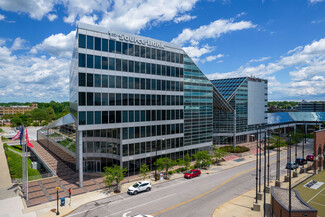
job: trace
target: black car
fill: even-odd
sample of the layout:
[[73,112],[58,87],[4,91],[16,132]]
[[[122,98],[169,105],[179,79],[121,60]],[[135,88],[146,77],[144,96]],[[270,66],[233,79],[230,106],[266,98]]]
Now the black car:
[[297,158],[296,161],[297,164],[302,165],[307,164],[307,160],[302,158]]

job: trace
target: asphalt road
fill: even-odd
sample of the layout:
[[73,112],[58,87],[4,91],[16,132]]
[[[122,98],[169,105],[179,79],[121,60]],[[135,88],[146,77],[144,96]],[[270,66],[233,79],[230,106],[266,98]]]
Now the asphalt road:
[[[146,192],[131,196],[126,193],[110,197],[84,205],[67,216],[72,217],[121,217],[132,216],[138,214],[148,214],[161,217],[210,217],[216,208],[226,202],[250,190],[255,188],[255,172],[256,160],[252,162],[228,169],[222,170],[219,168],[215,168],[216,172],[209,174],[202,174],[200,177],[188,180],[184,179],[178,179],[156,185],[153,188],[150,192]],[[275,179],[276,161],[276,154],[270,157],[270,180]],[[281,155],[281,176],[286,173],[285,168],[287,152],[282,150]],[[305,155],[313,153],[313,144],[311,139],[305,147]],[[301,145],[298,148],[298,157],[301,157]],[[294,147],[291,151],[294,159]],[[262,168],[264,164],[264,160],[262,157]],[[263,175],[261,182],[263,184]],[[249,198],[253,202],[253,198]]]

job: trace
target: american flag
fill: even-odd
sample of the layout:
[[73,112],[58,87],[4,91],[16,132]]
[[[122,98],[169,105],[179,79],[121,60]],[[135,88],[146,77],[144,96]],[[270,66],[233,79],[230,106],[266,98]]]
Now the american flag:
[[17,133],[12,139],[12,140],[16,140],[16,139],[20,138],[21,130],[20,128]]

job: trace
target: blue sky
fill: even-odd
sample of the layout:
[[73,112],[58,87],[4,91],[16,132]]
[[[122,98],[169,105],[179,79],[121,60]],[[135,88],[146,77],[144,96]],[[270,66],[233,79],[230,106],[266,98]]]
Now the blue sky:
[[80,22],[103,26],[113,30],[138,34],[178,44],[188,53],[206,75],[212,79],[245,76],[253,76],[269,79],[269,100],[325,100],[325,0],[248,0],[244,1],[224,0],[210,0],[206,1],[190,0],[134,0],[130,1],[74,0],[0,0],[0,102],[13,102],[39,101],[46,102],[51,100],[62,101],[69,101],[69,67],[76,26]]

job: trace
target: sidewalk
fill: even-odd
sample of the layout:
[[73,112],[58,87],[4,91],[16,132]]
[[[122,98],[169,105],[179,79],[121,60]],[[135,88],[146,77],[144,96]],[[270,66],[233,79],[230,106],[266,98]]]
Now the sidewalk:
[[8,167],[7,161],[4,149],[2,140],[0,140],[0,188],[7,188],[12,186],[12,185],[9,168]]
[[[255,188],[227,202],[216,208],[216,209],[211,217],[220,217],[218,216],[227,217],[240,217],[244,216],[251,217],[260,217],[264,216],[263,208],[264,200],[264,195],[262,195],[262,200],[259,200],[258,203],[260,206],[260,211],[253,211],[252,208],[255,201],[256,193]],[[292,179],[292,187],[309,177],[313,175],[313,171],[312,170],[308,172],[301,174],[297,177]],[[271,216],[271,207],[270,202],[271,198],[271,194],[267,192],[266,197],[266,216]],[[290,182],[284,182],[284,176],[281,176],[280,179],[282,182],[281,188],[288,188]],[[275,185],[275,181],[270,181],[270,187]],[[261,190],[264,189],[264,185],[261,185]]]

